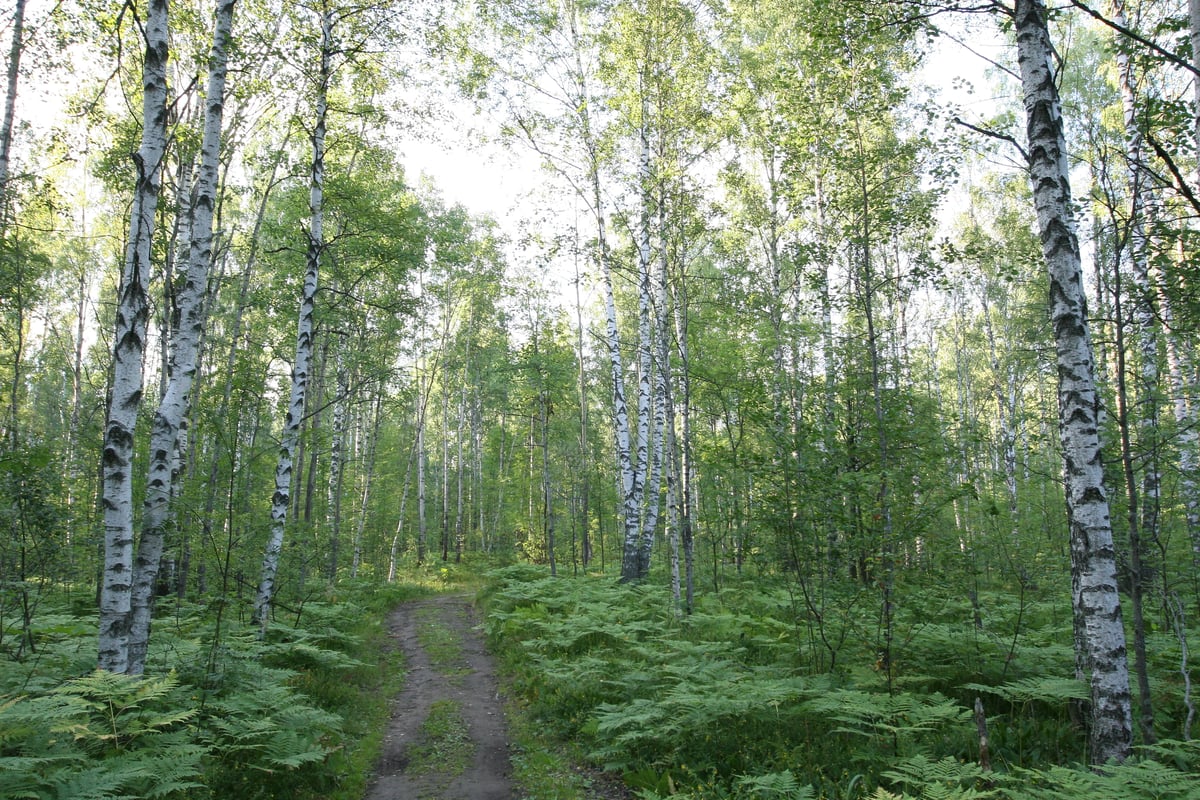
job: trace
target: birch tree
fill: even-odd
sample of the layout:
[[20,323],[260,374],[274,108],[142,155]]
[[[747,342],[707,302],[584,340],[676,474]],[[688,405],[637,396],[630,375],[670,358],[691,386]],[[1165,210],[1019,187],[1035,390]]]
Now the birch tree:
[[16,0],[12,20],[11,42],[7,64],[7,76],[2,118],[0,118],[0,215],[6,214],[10,194],[8,188],[10,173],[11,147],[20,70],[20,63],[24,48],[24,24],[26,0]]
[[254,619],[264,631],[268,625],[292,492],[292,472],[304,414],[306,393],[313,361],[315,302],[325,241],[323,232],[326,135],[329,90],[332,76],[335,44],[333,40],[334,10],[328,2],[323,2],[320,16],[319,65],[314,81],[314,121],[310,132],[311,160],[309,175],[309,223],[306,231],[305,270],[297,326],[295,353],[292,370],[289,399],[281,437],[275,476],[275,488],[271,504],[271,527],[263,559],[254,610]]
[[1098,419],[1098,399],[1079,248],[1073,216],[1064,128],[1044,4],[1039,0],[1017,0],[1014,10],[1017,50],[1026,113],[1029,169],[1042,245],[1050,282],[1050,314],[1054,331],[1058,370],[1059,430],[1063,454],[1071,548],[1073,600],[1079,624],[1075,646],[1091,686],[1090,760],[1098,765],[1110,760],[1123,761],[1131,753],[1132,733],[1131,703],[1125,638],[1116,580],[1116,561],[1108,499],[1103,481]]
[[143,359],[146,337],[151,253],[167,138],[168,0],[150,0],[144,26],[142,133],[140,146],[133,158],[136,176],[127,243],[118,291],[110,399],[102,455],[105,556],[100,602],[98,665],[108,671],[122,673],[129,667],[128,643],[134,572],[133,460],[136,423],[143,390]]
[[220,0],[216,13],[205,103],[204,127],[198,173],[192,201],[185,281],[178,295],[179,324],[172,333],[169,379],[152,424],[149,468],[133,587],[128,669],[129,674],[141,674],[144,669],[154,601],[154,590],[162,557],[175,460],[197,370],[204,322],[209,269],[213,259],[213,219],[216,206],[227,64],[235,0]]

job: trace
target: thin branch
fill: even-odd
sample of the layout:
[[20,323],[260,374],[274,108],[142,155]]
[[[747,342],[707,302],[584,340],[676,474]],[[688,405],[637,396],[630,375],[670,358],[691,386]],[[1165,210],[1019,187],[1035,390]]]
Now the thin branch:
[[1146,38],[1132,29],[1109,19],[1080,0],[1070,0],[1071,4],[1110,28],[1148,48],[1176,66],[1189,71],[1200,80],[1200,70],[1185,60],[1154,42]]
[[958,124],[982,135],[1009,143],[1018,150],[1026,164],[1029,162],[1029,155],[1016,139],[1010,135],[1001,133],[969,123],[956,116],[953,121]]
[[1005,65],[983,54],[970,46],[965,42],[959,38],[939,28],[937,34],[938,37],[948,39],[961,47],[968,52],[1019,81],[1020,75]]
[[1193,191],[1170,155],[1151,133],[1147,132],[1145,138],[1157,155],[1164,163],[1175,179],[1175,186],[1195,210],[1200,214],[1200,200]]

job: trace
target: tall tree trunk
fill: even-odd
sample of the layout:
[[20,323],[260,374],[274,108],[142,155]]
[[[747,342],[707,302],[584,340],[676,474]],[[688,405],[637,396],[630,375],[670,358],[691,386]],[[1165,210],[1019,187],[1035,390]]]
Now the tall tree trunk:
[[463,383],[460,392],[460,399],[457,417],[456,442],[456,505],[454,529],[455,543],[455,562],[460,563],[463,556],[465,543],[464,528],[464,452],[466,400],[466,371],[464,367]]
[[315,118],[311,136],[312,156],[310,175],[310,216],[306,250],[306,268],[299,314],[288,410],[285,418],[275,476],[275,490],[272,500],[270,533],[264,555],[255,604],[254,619],[264,632],[268,626],[291,497],[293,464],[305,407],[305,398],[313,357],[313,337],[315,302],[322,256],[325,245],[323,237],[325,148],[327,97],[331,73],[333,10],[328,4],[324,4],[321,22],[319,69],[316,88]]
[[327,514],[328,525],[329,557],[327,578],[331,584],[336,581],[339,558],[342,517],[341,507],[344,490],[344,476],[346,456],[347,420],[347,408],[349,389],[349,382],[342,351],[344,347],[344,337],[339,337],[335,356],[336,394],[334,401],[329,481],[328,490],[329,500]]
[[225,92],[227,52],[236,0],[220,0],[217,8],[211,53],[200,164],[191,209],[185,283],[177,294],[178,322],[171,338],[170,375],[165,392],[152,422],[148,476],[132,593],[132,611],[127,672],[140,675],[144,670],[156,584],[164,547],[164,536],[168,519],[175,460],[197,370],[206,311],[209,269],[213,259],[213,222],[218,190],[218,174]]
[[1082,640],[1075,643],[1089,674],[1091,693],[1090,761],[1097,764],[1129,757],[1132,741],[1131,702],[1124,630],[1117,588],[1115,555],[1108,500],[1104,488],[1097,415],[1099,406],[1078,243],[1072,214],[1067,155],[1059,95],[1052,68],[1053,55],[1042,0],[1016,0],[1015,13],[1018,55],[1027,121],[1029,167],[1042,245],[1050,280],[1051,320],[1055,335],[1059,383],[1060,437],[1064,455],[1066,498],[1070,532],[1075,611]]
[[[406,518],[406,508],[411,485],[414,465],[418,452],[418,442],[415,436],[409,454],[404,475],[398,512],[398,520],[396,530],[393,536],[389,553],[389,563],[387,577],[387,583],[394,583],[397,577],[399,549],[402,538],[404,522]],[[422,412],[420,408],[420,398],[418,395],[417,406],[415,410],[414,423],[419,426],[417,419]]]
[[[651,259],[651,223],[653,166],[650,141],[650,118],[648,88],[643,74],[641,92],[641,118],[639,127],[640,151],[637,175],[639,188],[640,210],[637,238],[638,279],[639,283],[637,360],[638,366],[638,395],[636,441],[636,463],[633,476],[633,520],[625,519],[626,538],[623,549],[622,580],[642,580],[648,572],[649,552],[647,541],[652,542],[657,513],[657,486],[650,487],[647,480],[652,462],[651,439],[654,430],[654,371],[651,335],[652,274]],[[655,494],[652,515],[649,493],[652,489]]]
[[[1189,38],[1191,46],[1191,62],[1194,69],[1200,72],[1200,0],[1188,0]],[[1193,75],[1193,128],[1194,146],[1200,149],[1200,76]],[[1197,170],[1196,185],[1200,188],[1200,161],[1197,161]]]
[[[442,392],[442,518],[440,522],[442,526],[442,561],[450,561],[450,388],[449,381],[443,381]],[[446,328],[448,335],[442,337],[442,360],[449,360],[445,349],[449,346],[450,309],[446,307]],[[443,373],[449,378],[449,368]]]
[[1013,365],[1002,365],[997,346],[988,286],[984,285],[980,293],[980,298],[992,374],[992,388],[998,411],[998,426],[1000,430],[1001,457],[1005,487],[1008,503],[1011,543],[1017,545],[1019,533],[1019,512],[1016,452],[1016,379]]
[[590,534],[590,463],[589,440],[589,408],[586,377],[586,367],[584,343],[584,329],[581,290],[582,277],[580,273],[578,261],[578,252],[576,252],[575,269],[576,333],[576,355],[578,362],[578,392],[580,415],[579,451],[580,483],[580,501],[579,516],[581,523],[581,559],[585,572],[592,559],[592,544]]
[[417,564],[422,566],[425,562],[428,532],[427,525],[426,490],[426,476],[427,456],[425,440],[426,414],[425,403],[422,403],[417,420],[416,447],[418,522],[417,553]]
[[544,390],[538,394],[540,438],[539,446],[542,456],[541,470],[542,496],[542,513],[544,532],[544,543],[547,549],[548,561],[552,577],[557,575],[555,517],[554,512],[549,453],[549,421],[551,410],[548,392]]
[[881,346],[876,313],[877,287],[884,282],[876,279],[876,259],[883,257],[875,250],[875,230],[872,224],[874,211],[866,168],[866,155],[862,148],[863,134],[858,129],[859,154],[858,189],[862,206],[855,211],[861,214],[858,245],[860,250],[859,270],[856,279],[861,296],[861,307],[867,329],[866,341],[870,368],[872,411],[877,429],[875,441],[879,475],[874,514],[878,524],[880,566],[881,574],[875,577],[881,592],[882,650],[881,660],[890,692],[894,673],[892,655],[894,630],[895,544],[893,531],[891,489],[891,451],[883,399]]
[[[680,463],[677,440],[673,377],[671,371],[671,329],[672,315],[669,306],[669,261],[666,216],[666,187],[659,186],[658,218],[660,249],[658,263],[659,269],[656,300],[657,306],[658,361],[657,368],[658,391],[660,402],[659,428],[660,432],[659,461],[666,478],[667,521],[665,532],[670,548],[670,582],[676,615],[682,610],[680,555],[680,522],[679,481]],[[649,550],[647,545],[644,567],[649,570]]]
[[[221,400],[216,416],[217,420],[231,420],[229,410],[231,406],[238,355],[242,347],[241,343],[249,294],[257,260],[259,236],[272,192],[277,182],[277,177],[285,155],[289,135],[286,130],[284,139],[272,160],[271,169],[260,199],[249,241],[249,251],[246,256],[238,292],[238,297],[229,338],[229,348],[226,354],[224,380]],[[207,550],[213,539],[213,525],[221,463],[227,455],[226,442],[233,442],[235,451],[238,434],[240,415],[232,415],[233,431],[216,437],[212,448],[204,511],[201,521],[201,546]]]
[[[590,110],[591,99],[579,45],[577,4],[572,4],[569,16],[570,28],[575,47],[578,110],[582,143],[587,153],[587,181],[591,196],[585,199],[589,202],[597,230],[597,256],[605,305],[605,343],[609,359],[612,384],[614,424],[613,431],[618,473],[617,477],[624,529],[624,541],[633,547],[627,558],[632,570],[636,568],[637,554],[636,546],[640,520],[640,504],[635,489],[635,471],[631,451],[630,422],[612,276],[612,260],[607,238],[600,173],[600,145],[592,129]],[[623,559],[622,576],[626,572]]]
[[680,414],[680,431],[677,455],[679,461],[677,471],[679,484],[678,497],[679,536],[683,552],[684,576],[683,580],[684,610],[686,614],[691,614],[694,607],[695,577],[695,551],[693,525],[694,491],[694,472],[692,452],[690,357],[688,338],[689,316],[687,286],[681,265],[679,279],[674,288],[673,307],[676,345],[679,355],[679,376],[677,394],[677,404]]
[[383,388],[381,386],[372,405],[369,423],[369,439],[366,444],[364,472],[358,519],[352,546],[351,579],[357,579],[362,561],[363,540],[376,464],[379,431],[382,419]]
[[148,287],[151,252],[167,137],[168,0],[150,0],[144,27],[146,49],[143,64],[143,129],[140,147],[134,158],[137,174],[127,243],[118,294],[113,352],[112,387],[102,457],[105,559],[100,599],[98,667],[123,674],[128,668],[128,645],[134,571],[133,499],[132,495],[135,428],[143,391],[143,361],[148,314]]
[[10,175],[10,156],[20,69],[20,62],[24,47],[23,37],[26,0],[16,0],[12,20],[12,37],[7,65],[7,77],[3,116],[0,120],[0,218],[6,222],[1,230],[7,230],[7,208],[10,197],[8,186]]
[[[1149,682],[1144,611],[1145,580],[1144,555],[1157,542],[1161,483],[1158,446],[1159,398],[1157,315],[1153,305],[1154,292],[1148,262],[1148,241],[1145,224],[1150,190],[1143,164],[1142,134],[1138,126],[1133,66],[1128,53],[1123,51],[1118,41],[1115,51],[1122,102],[1130,202],[1126,246],[1134,280],[1132,321],[1139,362],[1137,369],[1137,433],[1138,459],[1143,465],[1140,498],[1136,490],[1126,384],[1125,347],[1118,341],[1119,374],[1118,387],[1122,454],[1129,497],[1131,600],[1133,616],[1135,668],[1139,697],[1139,726],[1144,743],[1151,744],[1156,741],[1152,700]],[[1114,21],[1127,27],[1123,0],[1113,0]],[[1118,336],[1123,338],[1121,304],[1122,298],[1118,288]],[[1118,260],[1116,277],[1120,281]]]

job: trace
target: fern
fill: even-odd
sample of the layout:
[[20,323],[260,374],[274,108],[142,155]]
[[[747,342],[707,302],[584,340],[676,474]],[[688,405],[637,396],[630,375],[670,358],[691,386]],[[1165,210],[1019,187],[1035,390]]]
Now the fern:
[[268,772],[283,769],[293,769],[309,763],[321,761],[332,749],[326,744],[340,729],[340,717],[308,706],[293,691],[281,686],[268,686],[253,692],[240,692],[211,703],[207,710],[205,738],[215,759],[228,767],[232,765]]
[[1012,800],[1075,800],[1079,798],[1103,798],[1107,800],[1199,800],[1200,786],[1194,774],[1176,769],[1154,761],[1133,759],[1124,764],[1105,767],[1101,772],[1080,768],[1056,767],[1045,770],[1020,770],[1013,774],[1004,787],[1004,795]]
[[1055,705],[1061,705],[1073,700],[1087,700],[1090,696],[1090,690],[1087,684],[1082,680],[1053,677],[1031,677],[995,686],[988,686],[974,683],[966,684],[963,688],[968,691],[992,694],[1010,702],[1020,704],[1039,702]]
[[815,796],[811,785],[802,785],[788,769],[787,771],[751,776],[739,776],[735,782],[737,797],[767,800],[810,800]]
[[806,707],[810,713],[842,723],[834,729],[838,732],[867,737],[892,740],[901,745],[916,743],[920,735],[967,723],[971,716],[970,712],[939,694],[924,697],[905,693],[890,695],[840,689],[822,695],[807,702]]
[[98,670],[89,676],[70,681],[50,694],[50,700],[60,700],[69,719],[51,728],[53,732],[67,732],[85,748],[93,751],[98,747],[120,750],[135,745],[138,740],[145,736],[178,728],[195,716],[195,710],[172,696],[179,686],[174,676],[141,679]]
[[192,742],[194,710],[187,705],[174,677],[139,679],[99,672],[69,681],[48,694],[7,699],[0,704],[0,768],[0,796],[74,799],[122,797],[165,798],[180,795],[200,785],[201,763],[208,750]]
[[883,771],[881,776],[903,788],[906,796],[918,797],[922,800],[981,800],[998,796],[994,790],[978,788],[988,776],[977,764],[960,762],[949,757],[934,761],[921,754],[895,764],[893,768]]

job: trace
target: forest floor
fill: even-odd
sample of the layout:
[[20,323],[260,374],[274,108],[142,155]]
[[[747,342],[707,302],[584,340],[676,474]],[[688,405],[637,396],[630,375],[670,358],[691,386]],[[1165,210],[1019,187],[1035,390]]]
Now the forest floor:
[[[513,743],[506,724],[506,707],[495,663],[486,650],[474,607],[466,596],[449,594],[404,603],[391,613],[388,629],[404,657],[406,674],[403,691],[394,699],[377,766],[365,796],[366,800],[514,800],[542,795],[536,788],[518,786],[514,780],[514,757],[520,758],[521,745]],[[585,790],[576,796],[605,800],[633,797],[614,777],[574,768],[565,781]],[[554,794],[567,787],[560,783]]]

